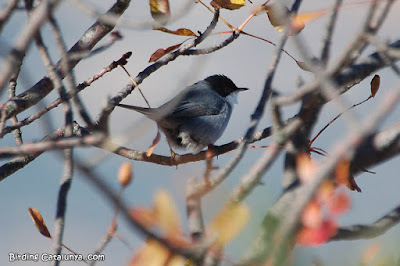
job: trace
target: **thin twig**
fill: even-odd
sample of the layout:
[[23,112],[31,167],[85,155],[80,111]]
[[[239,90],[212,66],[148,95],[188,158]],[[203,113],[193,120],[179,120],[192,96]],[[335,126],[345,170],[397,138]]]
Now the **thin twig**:
[[76,137],[62,138],[54,140],[45,140],[34,143],[25,143],[21,145],[14,147],[10,147],[0,148],[0,158],[5,158],[24,155],[28,155],[34,153],[40,153],[49,150],[66,149],[76,147],[92,145],[99,145],[103,140],[103,135],[100,133],[96,134],[83,137]]
[[[66,84],[66,89],[70,95],[76,88],[76,83],[73,71],[70,65],[70,59],[67,53],[67,49],[59,28],[57,22],[51,13],[49,16],[49,23],[55,37],[56,43],[59,50],[61,56],[60,65],[62,69],[66,72],[65,78]],[[79,114],[85,122],[88,127],[92,127],[93,124],[91,118],[77,93],[73,93],[72,101],[78,110]],[[70,99],[64,99],[68,102]],[[64,95],[67,96],[66,92],[64,92]]]
[[[9,99],[15,97],[15,91],[20,68],[18,68],[18,73],[16,73],[11,77],[9,85]],[[14,137],[17,145],[21,145],[23,142],[22,137],[22,133],[20,129],[18,128],[14,130]],[[11,119],[11,122],[14,127],[18,122],[17,116],[13,116]],[[0,135],[3,134],[4,130],[3,123],[0,127],[1,128]]]
[[[36,104],[52,91],[54,89],[54,85],[48,77],[44,77],[32,87],[16,97],[16,98],[6,102],[2,108],[6,108],[6,119],[7,119],[23,111]],[[83,52],[88,52],[105,36],[114,28],[114,25],[103,23],[100,19],[92,25],[83,35],[77,43],[68,51],[68,55]],[[106,14],[114,14],[115,16],[119,16],[129,7],[130,0],[117,0],[115,4],[108,10]],[[79,57],[70,60],[70,67],[73,68],[83,59]],[[36,22],[29,25],[27,29],[32,36],[32,37],[37,33],[32,30],[32,25],[39,27],[38,22]],[[66,73],[62,71],[59,64],[57,64],[57,73],[58,71],[62,79]],[[41,10],[44,8],[35,8],[34,14],[43,14],[37,12],[47,12],[47,9]],[[5,72],[1,72],[0,77],[0,84],[2,84],[2,74],[8,74]],[[37,17],[32,15],[32,19]],[[48,1],[42,1],[43,3]]]
[[[74,162],[73,164],[73,149],[66,149],[64,152],[65,157],[64,172],[62,177],[60,181],[60,186],[58,194],[55,221],[54,226],[54,230],[52,240],[52,252],[57,255],[61,254],[64,230],[66,209],[67,207],[67,198],[70,187],[72,182]],[[51,265],[60,265],[61,261],[59,260],[54,260]]]
[[0,74],[0,95],[5,84],[12,74],[15,73],[16,68],[21,64],[25,54],[25,52],[32,40],[39,31],[42,24],[47,18],[47,14],[49,14],[52,10],[60,1],[58,0],[44,0],[38,5],[33,12],[28,24],[22,30],[13,46],[12,50],[4,61],[3,65],[1,67],[2,70]]
[[1,32],[3,27],[13,12],[16,8],[18,4],[18,0],[10,0],[6,6],[0,11],[0,34]]
[[[383,1],[387,3],[386,4],[385,8],[381,15],[377,20],[375,16],[377,11],[378,0],[373,0],[372,4],[369,10],[364,23],[363,27],[347,50],[344,52],[330,72],[334,78],[336,76],[341,72],[341,70],[345,67],[352,64],[366,48],[367,46],[367,41],[366,34],[375,34],[383,23],[384,19],[386,18],[392,4],[393,4],[394,0]],[[374,24],[372,23],[377,22]],[[376,21],[373,20],[376,19]]]
[[[43,153],[46,149],[33,150],[33,151],[28,148],[27,143],[19,146],[21,147],[25,147],[26,151],[24,156],[21,156],[6,163],[0,167],[0,181],[4,180],[7,177],[24,167],[37,158]],[[61,129],[57,129],[43,138],[42,142],[49,144],[61,138],[64,136],[65,132],[64,128],[59,128]],[[76,123],[74,123],[74,136],[80,136],[78,137],[86,136],[87,132]],[[82,140],[80,137],[78,142],[79,144]]]
[[336,0],[334,4],[331,9],[330,14],[329,21],[328,21],[326,29],[324,33],[323,42],[322,40],[323,46],[321,52],[320,61],[321,59],[322,64],[326,65],[329,59],[330,53],[331,43],[333,35],[334,28],[337,20],[337,16],[339,12],[341,4],[342,4],[343,0]]

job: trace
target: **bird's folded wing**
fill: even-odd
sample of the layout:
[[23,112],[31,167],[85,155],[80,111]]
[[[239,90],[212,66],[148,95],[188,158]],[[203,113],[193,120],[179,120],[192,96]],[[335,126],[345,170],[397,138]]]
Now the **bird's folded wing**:
[[198,93],[195,91],[191,91],[181,100],[179,104],[174,107],[172,114],[176,118],[182,118],[187,117],[187,118],[200,116],[211,115],[218,115],[222,109],[227,104],[223,99],[218,96],[211,98],[209,94],[207,95],[202,93]]

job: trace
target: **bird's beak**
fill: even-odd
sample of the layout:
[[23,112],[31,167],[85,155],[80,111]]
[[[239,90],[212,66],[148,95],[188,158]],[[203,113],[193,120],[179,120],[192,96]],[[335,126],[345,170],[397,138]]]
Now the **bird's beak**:
[[250,90],[247,88],[238,88],[237,91],[240,92]]

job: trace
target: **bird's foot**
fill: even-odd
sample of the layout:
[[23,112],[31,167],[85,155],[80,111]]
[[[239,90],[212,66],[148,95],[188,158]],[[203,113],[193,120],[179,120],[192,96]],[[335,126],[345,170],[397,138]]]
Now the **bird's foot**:
[[206,159],[209,160],[215,156],[215,154],[217,157],[218,160],[218,154],[217,156],[216,153],[215,148],[216,147],[212,144],[209,144],[208,146],[208,150],[206,152]]

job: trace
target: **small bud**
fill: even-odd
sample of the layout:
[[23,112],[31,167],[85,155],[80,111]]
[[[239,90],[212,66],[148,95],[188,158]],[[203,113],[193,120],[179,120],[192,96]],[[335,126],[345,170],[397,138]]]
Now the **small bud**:
[[131,181],[132,177],[132,172],[131,174],[132,168],[132,167],[131,163],[127,162],[123,164],[122,165],[119,170],[118,176],[118,180],[123,187],[125,187],[129,185]]

